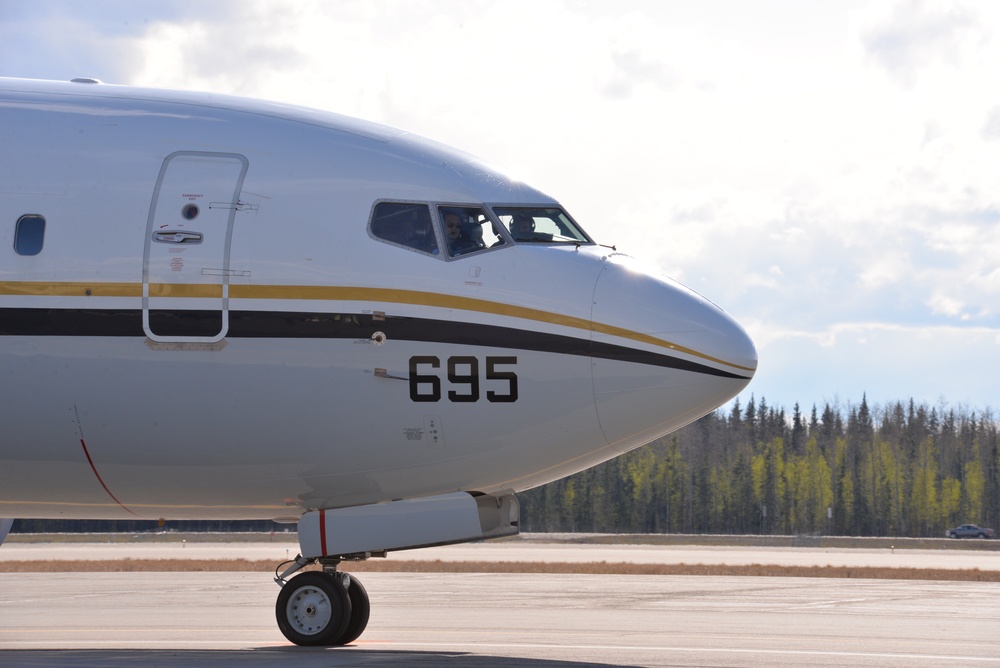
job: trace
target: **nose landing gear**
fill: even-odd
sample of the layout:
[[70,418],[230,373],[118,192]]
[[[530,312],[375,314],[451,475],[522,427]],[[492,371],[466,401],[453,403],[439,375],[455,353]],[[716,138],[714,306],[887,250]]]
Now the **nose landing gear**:
[[[301,646],[339,646],[348,644],[357,639],[366,628],[370,614],[370,604],[366,590],[356,578],[336,570],[339,560],[320,559],[324,570],[303,573],[287,581],[283,578],[291,569],[276,579],[282,587],[277,599],[275,609],[277,624],[282,633],[289,641]],[[313,560],[296,560],[295,571]]]
[[[453,492],[434,496],[405,499],[357,506],[306,511],[298,520],[300,555],[274,579],[282,588],[275,606],[277,624],[287,639],[298,645],[323,646],[345,645],[357,639],[368,625],[370,611],[369,599],[364,587],[354,577],[336,570],[342,561],[362,561],[372,557],[385,557],[388,551],[451,544],[518,534],[519,503],[512,493],[492,495],[468,492]],[[321,563],[322,572],[311,571],[290,577],[312,563]]]

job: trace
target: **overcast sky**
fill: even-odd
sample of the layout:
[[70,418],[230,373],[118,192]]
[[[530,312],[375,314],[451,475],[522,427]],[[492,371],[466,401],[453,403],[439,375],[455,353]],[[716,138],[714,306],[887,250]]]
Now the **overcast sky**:
[[1000,4],[983,2],[851,1],[478,0],[106,1],[0,0],[0,76],[64,79],[86,75],[114,83],[223,92],[308,105],[378,121],[452,144],[498,164],[557,198],[595,238],[647,261],[713,300],[741,321],[758,344],[760,371],[744,394],[790,410],[797,401],[807,413],[813,404],[906,401],[1000,409]]

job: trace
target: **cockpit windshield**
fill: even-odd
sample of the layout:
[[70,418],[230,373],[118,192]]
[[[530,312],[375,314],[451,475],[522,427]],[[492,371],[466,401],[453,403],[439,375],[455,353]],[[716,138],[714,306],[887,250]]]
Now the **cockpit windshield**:
[[369,224],[369,234],[380,241],[422,253],[453,260],[467,255],[510,246],[511,239],[518,244],[593,244],[592,239],[559,207],[499,206],[396,201],[375,202]]
[[587,244],[592,242],[584,231],[561,209],[544,207],[508,207],[494,206],[492,210],[517,243],[560,243]]

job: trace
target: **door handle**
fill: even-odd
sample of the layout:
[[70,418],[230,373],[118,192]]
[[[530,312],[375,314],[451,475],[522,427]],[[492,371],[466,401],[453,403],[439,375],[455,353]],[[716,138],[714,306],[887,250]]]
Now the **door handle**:
[[153,240],[157,242],[179,244],[183,243],[194,244],[203,242],[203,236],[201,233],[181,231],[164,231],[162,232],[154,232],[153,236]]

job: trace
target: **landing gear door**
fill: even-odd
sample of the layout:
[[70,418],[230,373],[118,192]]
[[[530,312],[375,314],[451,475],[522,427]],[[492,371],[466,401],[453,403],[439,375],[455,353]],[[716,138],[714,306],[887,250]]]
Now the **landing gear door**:
[[180,151],[167,156],[161,167],[151,202],[145,240],[143,279],[143,325],[146,335],[156,342],[216,342],[225,337],[228,327],[229,256],[235,216],[240,207],[239,197],[248,165],[247,159],[240,154],[188,151]]

